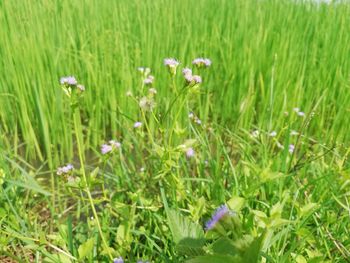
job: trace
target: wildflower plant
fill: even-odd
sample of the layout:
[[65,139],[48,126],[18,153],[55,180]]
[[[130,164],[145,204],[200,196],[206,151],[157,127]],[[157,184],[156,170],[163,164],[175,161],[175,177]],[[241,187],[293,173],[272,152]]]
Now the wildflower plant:
[[70,99],[70,103],[72,108],[78,107],[78,105],[81,100],[80,98],[82,97],[85,91],[85,86],[82,86],[84,85],[78,83],[78,82],[74,76],[68,76],[66,77],[61,77],[60,79],[60,83],[62,88],[64,92]]

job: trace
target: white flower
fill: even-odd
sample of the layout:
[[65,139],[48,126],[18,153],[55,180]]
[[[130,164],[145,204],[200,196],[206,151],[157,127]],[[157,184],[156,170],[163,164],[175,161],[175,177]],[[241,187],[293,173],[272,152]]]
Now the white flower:
[[275,137],[277,134],[277,132],[275,131],[273,131],[269,133],[270,138],[271,137]]
[[257,138],[260,134],[259,130],[255,130],[250,134],[255,138]]
[[135,122],[133,127],[136,128],[138,128],[142,126],[142,122]]
[[291,145],[290,143],[288,151],[291,153],[293,153],[295,149],[295,147],[292,143]]

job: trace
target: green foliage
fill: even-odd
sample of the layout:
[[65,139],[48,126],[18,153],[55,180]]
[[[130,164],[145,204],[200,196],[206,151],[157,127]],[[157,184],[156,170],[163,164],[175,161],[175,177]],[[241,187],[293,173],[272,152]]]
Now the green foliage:
[[[0,262],[112,262],[112,258],[124,257],[126,263],[140,260],[154,262],[343,262],[350,257],[349,185],[350,179],[348,113],[350,109],[349,77],[350,5],[343,3],[325,4],[288,0],[189,0],[48,1],[0,1]],[[223,218],[213,231],[205,231],[203,227],[213,211],[224,202],[232,212],[232,216]],[[73,74],[85,87],[85,91],[72,84],[60,85],[59,78]],[[185,79],[181,71],[187,66],[202,78],[202,83]],[[192,58],[207,57],[213,61],[209,68],[192,66]],[[164,66],[162,59],[172,56],[182,62],[176,67]],[[57,174],[57,168],[72,163],[76,168]],[[102,143],[113,148],[106,154],[100,153]],[[144,65],[151,69],[137,69]]]

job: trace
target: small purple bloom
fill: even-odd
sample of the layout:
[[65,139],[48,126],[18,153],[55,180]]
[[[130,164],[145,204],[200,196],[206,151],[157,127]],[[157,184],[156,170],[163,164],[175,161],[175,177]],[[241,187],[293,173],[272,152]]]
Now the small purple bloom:
[[205,228],[207,231],[213,229],[220,220],[225,217],[225,216],[230,214],[230,212],[227,206],[225,205],[223,205],[219,207],[212,216],[210,220],[206,222],[205,227]]
[[110,146],[112,146],[113,149],[117,149],[121,147],[121,143],[119,142],[114,140],[110,140],[109,142]]
[[186,150],[186,154],[187,158],[191,158],[195,156],[195,152],[193,148],[189,147],[191,148],[189,148]]
[[113,259],[113,263],[124,263],[124,261],[122,257],[117,258]]
[[205,66],[207,67],[211,66],[212,63],[210,59],[206,58],[205,58],[203,62],[204,62]]
[[197,84],[198,84],[202,82],[202,78],[198,75],[194,75],[193,74],[192,79],[196,85]]
[[187,83],[191,83],[193,80],[193,79],[192,75],[188,74],[184,75],[185,79],[187,82]]
[[144,80],[144,84],[148,85],[152,84],[154,80],[154,76],[150,75]]
[[207,67],[211,66],[212,63],[210,59],[206,58],[197,58],[193,60],[192,63],[193,64],[197,66],[198,67]]
[[66,166],[60,167],[57,169],[57,175],[67,174],[73,170],[74,168],[75,167],[71,164],[67,164]]
[[192,76],[192,70],[189,68],[184,68],[182,72],[184,76],[188,75]]
[[164,59],[164,65],[172,68],[175,68],[180,64],[176,59],[172,58],[168,58]]
[[60,79],[60,83],[63,85],[67,85],[74,86],[78,84],[78,83],[75,77],[73,76],[66,76],[68,77],[63,77]]
[[198,118],[195,119],[195,123],[197,123],[199,125],[203,124],[202,123],[200,119]]
[[107,144],[103,144],[101,147],[101,153],[104,155],[109,153],[113,150],[112,146]]
[[296,147],[292,144],[290,144],[288,150],[291,154],[294,152],[295,148]]
[[84,86],[80,84],[78,84],[77,87],[79,90],[83,92],[84,90],[85,92],[85,86]]
[[136,128],[138,128],[142,126],[142,122],[135,122],[133,127]]
[[305,113],[300,111],[296,114],[298,114],[298,116],[303,117],[305,116]]
[[275,131],[273,131],[269,133],[270,138],[271,137],[275,137],[277,134],[277,132]]

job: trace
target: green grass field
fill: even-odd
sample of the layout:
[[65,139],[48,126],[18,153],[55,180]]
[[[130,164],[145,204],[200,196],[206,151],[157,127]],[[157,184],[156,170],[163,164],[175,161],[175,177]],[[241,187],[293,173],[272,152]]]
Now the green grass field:
[[[54,0],[20,1],[0,0],[0,262],[133,262],[245,263],[266,262],[350,262],[350,116],[350,5],[299,3],[289,0]],[[196,66],[191,62],[198,57],[209,58],[213,64]],[[86,90],[67,80],[60,81],[63,76],[74,76]],[[163,65],[166,58],[175,58],[180,64]],[[190,66],[194,75],[183,74],[182,69]],[[152,73],[142,71],[138,67],[149,67]]]

